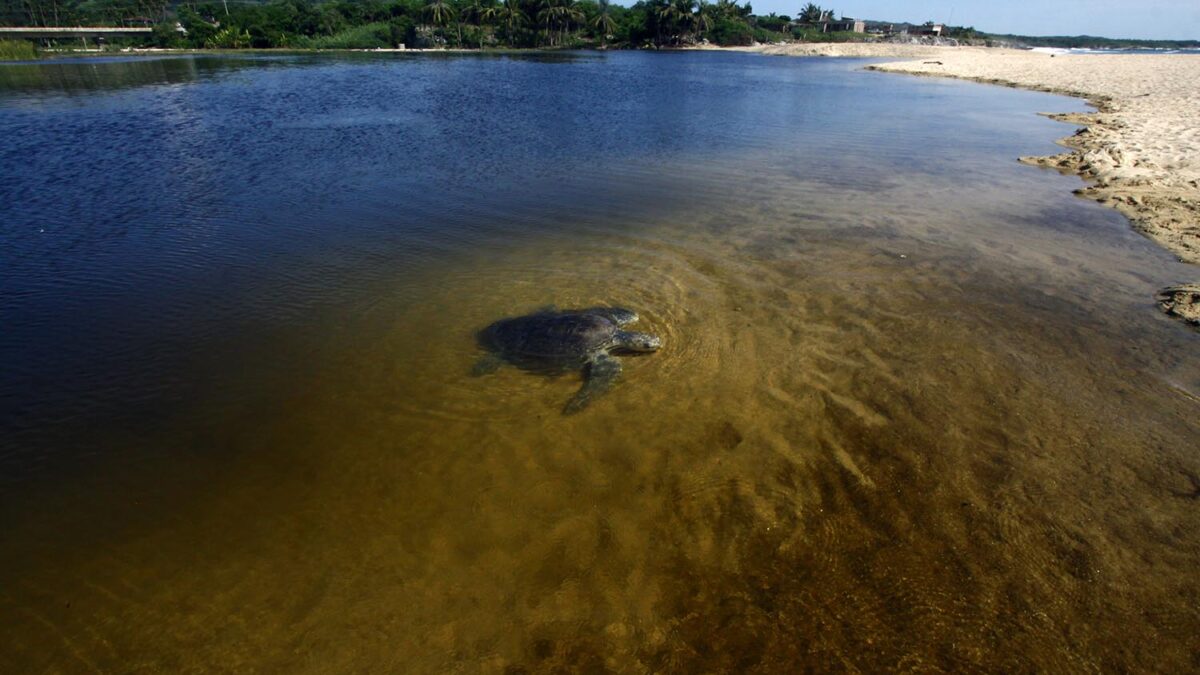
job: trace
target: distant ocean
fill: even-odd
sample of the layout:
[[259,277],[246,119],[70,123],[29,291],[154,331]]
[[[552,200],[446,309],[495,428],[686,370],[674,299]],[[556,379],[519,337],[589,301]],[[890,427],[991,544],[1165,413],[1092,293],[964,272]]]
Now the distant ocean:
[[1126,49],[1100,49],[1037,47],[1031,51],[1053,54],[1173,54],[1200,54],[1200,49],[1195,48],[1175,49],[1150,49],[1146,48]]

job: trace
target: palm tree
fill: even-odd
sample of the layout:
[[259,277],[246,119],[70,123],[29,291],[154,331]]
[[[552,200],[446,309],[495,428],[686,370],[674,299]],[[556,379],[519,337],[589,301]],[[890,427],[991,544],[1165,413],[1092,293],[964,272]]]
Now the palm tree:
[[563,27],[565,32],[570,32],[571,28],[573,24],[582,24],[585,20],[584,14],[577,1],[578,0],[564,0],[560,16],[563,20]]
[[671,44],[678,44],[682,36],[687,30],[693,19],[692,12],[694,0],[664,0],[663,4],[658,8],[657,13],[659,20],[660,28],[665,27],[671,31]]
[[454,11],[446,0],[429,0],[424,8],[424,12],[431,18],[435,26],[444,27],[454,16]]
[[464,14],[468,16],[473,20],[479,28],[479,49],[483,49],[484,46],[485,26],[489,25],[498,16],[498,10],[495,4],[495,0],[473,0],[472,4],[464,10]]
[[826,12],[819,6],[809,1],[801,10],[796,19],[803,23],[815,24],[822,21]]
[[598,4],[599,10],[597,14],[592,21],[593,27],[600,33],[602,41],[602,46],[606,48],[608,36],[615,30],[616,25],[611,15],[610,6],[610,0],[599,0]]
[[541,0],[543,9],[538,12],[538,18],[544,27],[550,45],[555,46],[563,41],[573,22],[579,22],[583,20],[583,15],[575,0]]
[[658,44],[662,44],[664,41],[663,36],[665,28],[673,32],[674,21],[676,17],[676,10],[673,4],[668,0],[659,0],[657,9],[653,10],[657,19]]
[[524,13],[519,9],[518,0],[503,0],[503,4],[496,14],[505,26],[506,30],[506,35],[511,48],[513,45],[513,39],[515,28],[525,22],[526,18]]
[[543,31],[549,44],[553,46],[553,39],[550,28],[554,23],[556,19],[556,0],[541,0],[540,4],[541,8],[536,17],[543,27]]
[[698,34],[702,35],[711,29],[713,25],[713,20],[714,6],[708,3],[704,0],[699,0],[698,7],[695,17],[695,27]]
[[457,11],[453,11],[453,17],[456,25],[457,47],[461,48],[463,44],[462,33],[462,26],[465,12],[464,3],[462,2],[457,2],[456,5],[458,7]]
[[690,35],[691,29],[695,22],[695,16],[692,11],[695,5],[695,0],[672,0],[675,6],[677,18],[677,24],[681,33],[681,37]]

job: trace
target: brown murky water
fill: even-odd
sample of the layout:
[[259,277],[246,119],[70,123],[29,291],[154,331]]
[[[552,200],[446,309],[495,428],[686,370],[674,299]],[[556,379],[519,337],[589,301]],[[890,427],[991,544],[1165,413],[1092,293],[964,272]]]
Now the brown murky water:
[[[800,174],[761,149],[704,163],[631,165],[605,185],[612,199],[576,202],[573,185],[594,185],[601,171],[585,172],[537,208],[547,223],[570,213],[571,231],[527,223],[472,240],[427,269],[387,273],[388,259],[356,278],[354,291],[285,321],[258,323],[188,354],[189,395],[132,425],[65,423],[101,456],[14,483],[4,493],[0,660],[6,671],[571,672],[1183,671],[1200,667],[1200,336],[1158,315],[1150,303],[1157,284],[1183,268],[1132,232],[1118,215],[1068,195],[1075,180],[981,157],[965,171],[886,172],[861,152]],[[564,308],[612,302],[639,310],[639,328],[664,337],[661,353],[626,360],[621,384],[580,415],[558,414],[579,378],[544,379],[508,368],[481,380],[469,376],[477,328],[552,302]],[[1034,96],[954,83],[966,96]],[[1041,144],[1068,129],[1031,119]],[[254,305],[280,286],[245,289],[239,303]],[[286,283],[321,287],[321,272],[299,272]],[[666,207],[645,208],[659,194],[675,195]],[[897,87],[941,87],[895,77]]]

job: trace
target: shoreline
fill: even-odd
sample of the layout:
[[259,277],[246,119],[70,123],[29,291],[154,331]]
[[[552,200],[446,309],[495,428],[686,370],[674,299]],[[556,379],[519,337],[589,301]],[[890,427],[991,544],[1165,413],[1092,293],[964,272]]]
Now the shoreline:
[[[1130,63],[1110,64],[1132,70],[1143,87],[1137,93],[1087,88],[1079,79],[1092,73],[1047,77],[1019,70],[1032,62],[1049,60],[1053,55],[999,49],[986,56],[1018,62],[980,74],[972,61],[953,60],[953,52],[967,48],[946,48],[952,53],[937,52],[939,62],[900,62],[868,65],[873,71],[950,78],[1065,95],[1084,99],[1097,110],[1093,113],[1043,113],[1050,118],[1084,127],[1074,134],[1058,141],[1069,150],[1058,155],[1020,157],[1018,161],[1082,176],[1089,184],[1074,192],[1121,211],[1139,231],[1176,255],[1183,262],[1200,265],[1200,156],[1200,140],[1189,138],[1200,134],[1200,125],[1195,125],[1195,111],[1200,103],[1200,86],[1188,81],[1158,83],[1172,86],[1171,93],[1149,91],[1149,80],[1163,75],[1145,63],[1131,63],[1135,59],[1170,59],[1172,55],[1062,56],[1060,63],[1083,59],[1129,59]],[[1182,56],[1196,61],[1178,69],[1200,80],[1200,58]],[[1187,127],[1189,115],[1194,126]]]
[[[1161,167],[1158,158],[1143,157],[1138,151],[1145,138],[1131,138],[1129,130],[1146,124],[1128,109],[1133,98],[1155,98],[1151,105],[1141,104],[1162,116],[1160,102],[1177,97],[1142,91],[1133,95],[1041,80],[1033,73],[1021,73],[1012,67],[1055,57],[1047,53],[993,48],[911,46],[911,50],[898,49],[906,45],[847,45],[858,49],[843,49],[844,45],[795,45],[763,47],[753,50],[767,55],[812,56],[937,58],[933,61],[901,61],[867,65],[866,69],[881,72],[956,79],[1064,95],[1083,99],[1097,110],[1093,113],[1042,113],[1053,119],[1086,127],[1075,134],[1057,141],[1071,151],[1056,155],[1019,157],[1018,161],[1078,175],[1089,180],[1089,185],[1075,192],[1122,211],[1140,231],[1177,255],[1181,261],[1200,265],[1200,230],[1180,231],[1181,222],[1200,218],[1200,163],[1191,151],[1200,144],[1194,141],[1180,147],[1171,146],[1170,139],[1161,139],[1160,148],[1178,153],[1171,166]],[[1200,102],[1200,87],[1190,82],[1171,82],[1194,90],[1169,107],[1185,107],[1185,113],[1194,110],[1191,101]],[[1176,128],[1173,123],[1185,121],[1172,116],[1154,122],[1177,129],[1182,137],[1200,134],[1200,126]],[[987,74],[978,72],[979,60],[1006,57],[1011,63],[991,68]],[[1107,66],[1109,59],[1163,59],[1174,55],[1103,55]],[[1200,58],[1186,70],[1200,80]],[[1164,181],[1154,173],[1177,173],[1176,179]],[[1091,59],[1093,55],[1062,56],[1062,60]],[[1180,217],[1164,222],[1164,210]],[[966,53],[975,58],[957,59],[953,57]]]
[[[1083,127],[1073,135],[1058,141],[1067,151],[1058,155],[1018,157],[1021,162],[1077,175],[1087,183],[1074,193],[1122,212],[1133,228],[1186,263],[1200,264],[1200,125],[1194,111],[1200,109],[1200,61],[1195,55],[1142,54],[1100,55],[1057,55],[1001,49],[980,53],[977,48],[934,48],[935,60],[892,62],[868,66],[870,70],[930,77],[948,77],[1085,98],[1097,112],[1080,114],[1047,114],[1051,118]],[[1156,299],[1160,310],[1200,330],[1200,284],[1198,280],[1165,279]]]
[[[1086,183],[1073,193],[1122,212],[1131,227],[1185,263],[1200,264],[1200,116],[1200,56],[1185,54],[1064,54],[986,47],[938,47],[915,44],[850,43],[809,44],[799,43],[756,47],[755,52],[771,55],[800,56],[846,56],[906,59],[867,66],[868,70],[925,77],[948,77],[1082,98],[1097,111],[1093,113],[1044,113],[1046,117],[1082,127],[1072,135],[1057,141],[1068,151],[1056,155],[1017,157],[1020,162],[1078,176]],[[1200,280],[1165,279],[1156,299],[1160,310],[1200,330]]]
[[[1068,150],[1057,155],[1020,157],[1017,161],[1080,176],[1086,184],[1073,192],[1122,212],[1133,228],[1186,263],[1200,265],[1200,115],[1200,56],[1162,54],[1067,55],[1009,49],[907,45],[833,44],[764,46],[755,51],[770,55],[805,56],[899,57],[910,60],[872,64],[867,69],[881,72],[959,79],[1083,98],[1097,110],[1093,113],[1044,113],[1050,118],[1082,126],[1075,134],[1057,141]],[[1166,314],[1200,329],[1200,283],[1182,279],[1162,279],[1157,304]]]

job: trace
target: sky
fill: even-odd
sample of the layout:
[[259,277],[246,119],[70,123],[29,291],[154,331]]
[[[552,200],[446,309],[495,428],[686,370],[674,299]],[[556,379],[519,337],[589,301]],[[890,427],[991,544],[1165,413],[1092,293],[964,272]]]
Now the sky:
[[[838,16],[887,21],[919,23],[929,20],[954,25],[973,26],[980,31],[1029,35],[1087,35],[1120,38],[1155,39],[1200,39],[1200,0],[865,0],[827,0],[815,2],[822,7],[835,10]],[[794,16],[805,3],[797,0],[751,0],[756,14],[778,13]]]

